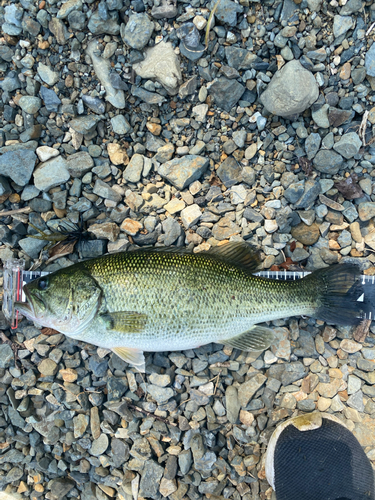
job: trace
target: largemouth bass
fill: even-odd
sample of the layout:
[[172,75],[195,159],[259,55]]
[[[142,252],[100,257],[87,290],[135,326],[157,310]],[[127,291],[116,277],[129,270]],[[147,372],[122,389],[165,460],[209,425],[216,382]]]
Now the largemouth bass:
[[143,351],[170,351],[194,348],[213,342],[221,343],[244,350],[264,350],[273,342],[272,329],[256,325],[263,322],[298,315],[307,315],[338,324],[358,324],[363,316],[361,303],[355,301],[362,294],[358,267],[351,265],[337,265],[314,272],[301,280],[286,282],[253,276],[259,264],[259,259],[252,249],[244,243],[230,243],[205,252],[194,254],[178,248],[147,249],[108,255],[79,263],[37,279],[24,287],[27,303],[17,303],[18,310],[28,318],[44,326],[52,328],[70,337],[110,349],[127,362],[142,370],[145,366]]

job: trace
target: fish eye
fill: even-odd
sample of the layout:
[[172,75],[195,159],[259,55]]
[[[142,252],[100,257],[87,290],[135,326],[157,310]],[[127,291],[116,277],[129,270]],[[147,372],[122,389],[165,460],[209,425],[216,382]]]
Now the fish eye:
[[41,290],[45,290],[49,287],[48,286],[49,283],[47,278],[43,278],[39,280],[38,284],[38,288]]

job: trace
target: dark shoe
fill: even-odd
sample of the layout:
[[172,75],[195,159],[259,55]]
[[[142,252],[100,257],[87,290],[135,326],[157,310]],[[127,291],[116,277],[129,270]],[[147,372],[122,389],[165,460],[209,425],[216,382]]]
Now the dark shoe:
[[268,445],[265,468],[267,480],[276,492],[277,500],[375,500],[374,473],[370,462],[356,438],[337,417],[323,413],[316,412],[292,418],[277,427],[272,436]]

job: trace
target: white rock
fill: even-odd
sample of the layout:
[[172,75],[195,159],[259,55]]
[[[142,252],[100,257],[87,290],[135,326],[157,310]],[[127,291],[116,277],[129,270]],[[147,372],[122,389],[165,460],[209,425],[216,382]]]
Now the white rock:
[[187,229],[198,222],[202,214],[201,210],[197,204],[192,204],[181,211],[181,219],[184,226]]
[[54,148],[46,146],[41,146],[36,149],[36,153],[38,157],[41,162],[45,162],[54,157],[56,157],[60,154],[58,150]]
[[264,229],[265,229],[267,233],[271,233],[275,232],[278,228],[278,224],[277,224],[276,220],[270,220],[266,219],[264,225]]
[[146,58],[142,61],[133,65],[133,68],[137,75],[147,79],[155,79],[167,90],[170,95],[176,95],[178,92],[179,86],[182,81],[182,76],[180,68],[180,64],[177,56],[174,51],[171,42],[163,42],[163,41],[153,47],[146,50]]

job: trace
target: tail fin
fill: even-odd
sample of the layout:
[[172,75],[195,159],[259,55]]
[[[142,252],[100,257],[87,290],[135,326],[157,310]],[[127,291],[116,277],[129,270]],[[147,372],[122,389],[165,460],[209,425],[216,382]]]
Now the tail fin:
[[361,280],[361,276],[359,268],[355,265],[351,264],[343,264],[331,266],[327,268],[318,270],[305,278],[308,281],[312,281],[319,291],[318,307],[314,316],[318,319],[331,323],[339,325],[358,325],[364,318],[368,307],[366,303],[358,301],[364,292]]

